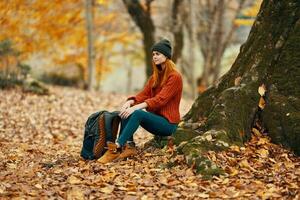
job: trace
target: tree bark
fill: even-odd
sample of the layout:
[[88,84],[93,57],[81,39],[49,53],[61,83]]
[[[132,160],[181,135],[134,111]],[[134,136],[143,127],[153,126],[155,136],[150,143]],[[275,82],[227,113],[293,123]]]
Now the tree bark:
[[183,23],[179,16],[180,16],[180,9],[183,3],[183,1],[181,0],[175,0],[173,1],[172,12],[172,26],[171,28],[173,29],[174,41],[175,41],[173,54],[172,56],[172,60],[176,63],[177,61],[181,56],[184,43],[183,36],[184,38],[183,29]]
[[230,28],[229,29],[225,29],[224,25],[227,24],[227,14],[231,8],[229,6],[229,2],[224,0],[217,0],[213,1],[209,0],[203,1],[199,1],[200,4],[198,14],[198,20],[199,26],[197,35],[200,45],[200,49],[204,60],[202,76],[205,85],[210,85],[216,81],[219,77],[220,71],[220,66],[222,58],[226,49],[232,41],[235,30],[236,31],[237,27],[234,23],[234,21],[244,6],[246,0],[237,1],[238,5],[234,12],[229,24]]
[[[175,134],[175,144],[181,143],[178,150],[186,156],[188,163],[203,167],[203,159],[201,156],[204,151],[211,150],[220,150],[226,148],[231,144],[236,144],[241,145],[251,137],[251,131],[254,117],[258,110],[258,104],[260,96],[258,93],[258,88],[261,84],[265,84],[267,88],[266,97],[266,104],[265,108],[262,112],[262,118],[263,124],[267,130],[273,142],[282,144],[286,147],[292,149],[296,154],[300,155],[300,47],[300,2],[297,0],[288,0],[284,1],[274,0],[264,0],[256,20],[245,44],[241,46],[239,55],[230,70],[224,76],[220,78],[217,84],[211,87],[196,99],[190,111],[185,115],[183,124]],[[189,142],[180,143],[186,140]]]
[[123,2],[132,18],[141,31],[143,35],[143,40],[145,57],[146,69],[146,76],[149,77],[152,73],[152,59],[151,48],[154,43],[154,39],[155,27],[151,18],[151,9],[150,5],[153,0],[147,0],[146,3],[146,9],[143,8],[141,4],[138,0],[123,0]]
[[86,0],[86,10],[85,8],[86,16],[86,26],[87,30],[88,48],[88,89],[90,90],[94,90],[95,88],[96,79],[95,75],[96,75],[95,57],[94,40],[93,29],[94,31],[93,24],[93,0]]
[[[129,94],[131,93],[132,83],[132,73],[133,69],[129,61],[127,61],[129,60],[125,61],[126,71],[127,69],[127,82],[126,93]],[[125,58],[125,55],[124,56]]]
[[218,46],[223,43],[224,27],[223,18],[225,17],[224,15],[225,7],[224,3],[225,4],[224,0],[220,0],[218,3],[218,9],[219,9],[217,17],[217,27],[218,27],[215,33],[216,43],[216,45],[214,49],[214,52],[216,52],[215,64],[213,65],[215,66],[212,74],[213,78],[213,82],[215,82],[219,77],[220,70],[221,66],[221,62],[223,55],[222,49]]
[[195,29],[196,25],[195,20],[195,12],[193,6],[192,1],[190,1],[189,10],[190,10],[189,17],[189,27],[188,31],[189,37],[189,46],[192,51],[189,52],[189,62],[191,74],[191,83],[192,95],[193,99],[195,98],[196,94],[195,75],[194,76],[195,66],[195,54],[193,50],[194,48],[195,50],[195,41],[196,43],[195,36]]

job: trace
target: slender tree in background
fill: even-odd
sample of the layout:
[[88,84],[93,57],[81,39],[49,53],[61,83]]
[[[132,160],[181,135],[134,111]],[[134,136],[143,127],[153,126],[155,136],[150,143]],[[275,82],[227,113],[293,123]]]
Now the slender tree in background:
[[[178,65],[180,68],[183,75],[187,83],[188,89],[188,94],[194,98],[196,93],[195,82],[195,75],[194,71],[195,67],[195,56],[194,45],[196,41],[195,38],[195,12],[192,1],[173,0],[171,16],[171,23],[166,26],[169,26],[169,30],[173,35],[174,40],[173,41],[173,51],[172,60],[176,63],[180,62]],[[185,45],[188,45],[189,52],[187,58],[183,56],[183,49]],[[185,43],[185,38],[187,38],[187,43]]]
[[13,48],[12,42],[9,40],[5,40],[0,42],[0,70],[2,70],[6,73],[3,75],[8,76],[9,76],[10,66],[10,59],[11,57],[16,58],[18,54],[18,52],[14,49]]
[[195,50],[194,52],[195,47],[195,43],[196,41],[194,32],[195,32],[194,30],[196,26],[195,25],[195,9],[194,9],[192,4],[192,0],[190,0],[190,4],[189,8],[190,12],[189,13],[189,24],[188,28],[189,42],[189,47],[191,50],[189,53],[189,57],[190,71],[189,69],[191,76],[190,74],[192,93],[192,97],[194,98],[196,93],[195,80]]
[[[181,128],[175,133],[175,141],[179,142],[185,140],[190,140],[180,146],[180,151],[186,155],[191,164],[199,164],[204,160],[198,159],[206,149],[210,150],[213,145],[215,150],[219,150],[228,146],[229,143],[243,144],[249,138],[253,126],[267,131],[273,142],[282,144],[286,147],[291,148],[296,154],[300,155],[300,139],[299,135],[300,127],[300,106],[300,2],[297,0],[275,1],[269,0],[264,0],[260,10],[245,44],[241,46],[240,53],[229,71],[212,87],[199,96],[188,113],[184,117],[184,122]],[[258,109],[260,94],[264,96],[265,104],[262,108]],[[258,93],[258,88],[264,84],[267,91]],[[259,115],[259,120],[255,120],[258,113]]]
[[146,0],[146,1],[145,5],[142,5],[139,0],[123,0],[123,2],[126,7],[128,11],[128,12],[136,24],[139,28],[143,35],[143,40],[145,57],[146,69],[146,74],[148,78],[152,73],[152,59],[151,48],[154,43],[154,41],[155,27],[151,18],[151,4],[153,0]]
[[184,44],[183,24],[183,9],[181,9],[183,5],[183,1],[181,0],[175,0],[173,1],[172,10],[172,17],[171,21],[172,21],[170,29],[173,33],[174,39],[174,43],[172,59],[176,63],[179,58],[181,57]]
[[[161,21],[156,27],[157,31],[163,33],[163,35],[168,35],[170,40],[172,41],[173,49],[172,60],[177,63],[180,68],[183,75],[184,79],[187,83],[189,93],[194,92],[193,85],[193,72],[192,67],[190,62],[185,62],[183,54],[183,50],[185,45],[190,45],[191,43],[188,38],[188,43],[185,43],[185,37],[189,38],[190,34],[186,35],[186,29],[191,26],[185,25],[190,22],[190,16],[189,1],[173,0],[171,6],[167,3],[160,7],[156,8],[158,11],[157,15],[162,15],[160,17]],[[162,16],[166,16],[163,19]],[[164,12],[163,14],[160,13]]]
[[[90,42],[89,46],[94,46],[94,58],[92,62],[95,67],[95,72],[93,72],[97,84],[100,85],[105,73],[109,72],[113,65],[120,65],[114,58],[115,55],[119,55],[120,50],[115,48],[115,45],[133,44],[139,38],[139,34],[128,31],[128,25],[127,20],[123,20],[123,14],[118,11],[124,7],[122,2],[115,3],[114,1],[98,0],[93,2],[94,15],[89,17],[89,23],[87,23],[87,14],[92,15],[92,11],[87,13],[87,2],[86,0],[67,0],[62,5],[60,1],[27,1],[12,0],[8,1],[0,1],[0,43],[8,39],[12,42],[14,49],[22,53],[18,56],[19,62],[24,62],[33,60],[44,61],[48,66],[39,65],[36,69],[33,65],[33,72],[36,70],[46,74],[53,73],[65,75],[73,74],[63,72],[65,67],[76,66],[80,70],[74,70],[80,73],[80,82],[89,82],[88,53],[87,47],[88,45],[88,33],[87,29],[93,29],[93,38]],[[88,28],[88,24],[93,25],[91,21],[94,21],[94,27]],[[91,53],[89,57],[93,57]]]
[[88,50],[88,58],[87,62],[88,68],[88,89],[90,90],[94,90],[95,85],[96,81],[95,77],[96,73],[95,64],[95,56],[94,41],[93,16],[94,16],[93,11],[93,0],[86,0],[86,22],[87,34],[88,44],[87,42]]
[[[177,63],[180,58],[180,63],[179,65],[181,69],[183,75],[189,87],[189,92],[193,98],[195,95],[194,67],[195,61],[195,55],[193,50],[194,46],[194,31],[193,33],[194,28],[192,24],[195,20],[194,15],[194,9],[191,9],[192,6],[190,1],[174,0],[172,8],[172,22],[170,28],[171,31],[173,31],[174,41],[174,50],[172,59]],[[190,49],[188,58],[182,57],[182,53],[184,45],[188,45],[189,50]],[[187,29],[188,43],[184,43],[185,29]]]
[[[243,7],[244,7],[246,0],[235,1],[237,5],[235,7],[234,11],[232,11],[232,0],[199,0],[197,7],[198,8],[197,17],[198,24],[197,35],[201,52],[204,60],[202,76],[203,81],[207,85],[211,84],[217,80],[220,74],[220,66],[222,58],[226,49],[231,43],[235,32],[238,27],[234,22]],[[230,16],[229,11],[231,14]]]

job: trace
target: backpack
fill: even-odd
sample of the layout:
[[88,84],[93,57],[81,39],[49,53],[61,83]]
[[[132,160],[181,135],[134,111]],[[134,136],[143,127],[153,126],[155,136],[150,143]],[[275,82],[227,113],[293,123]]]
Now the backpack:
[[115,142],[118,132],[119,124],[122,119],[118,116],[119,112],[117,111],[113,112],[109,112],[104,110],[91,114],[86,121],[85,126],[83,144],[81,152],[81,157],[87,160],[92,160],[100,158],[105,152],[106,142],[108,141]]

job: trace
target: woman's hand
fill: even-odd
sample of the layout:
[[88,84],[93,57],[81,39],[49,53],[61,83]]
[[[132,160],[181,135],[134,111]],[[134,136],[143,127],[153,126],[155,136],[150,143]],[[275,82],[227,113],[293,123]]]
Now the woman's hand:
[[121,113],[127,109],[131,107],[131,105],[135,102],[133,100],[129,100],[125,102],[122,106],[120,110],[120,114]]
[[119,116],[123,119],[127,119],[136,109],[136,107],[134,106],[132,107],[130,107],[120,112]]
[[147,108],[147,106],[148,106],[146,102],[145,102],[138,104],[134,106],[126,108],[126,109],[120,111],[119,115],[122,119],[126,119],[136,110]]

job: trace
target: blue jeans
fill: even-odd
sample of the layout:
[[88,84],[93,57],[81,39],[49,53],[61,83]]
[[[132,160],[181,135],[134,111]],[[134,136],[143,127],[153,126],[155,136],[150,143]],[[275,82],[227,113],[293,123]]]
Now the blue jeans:
[[177,128],[177,124],[171,123],[165,118],[159,115],[141,110],[136,110],[126,119],[122,119],[121,124],[120,135],[117,141],[121,146],[125,146],[123,145],[128,141],[133,141],[133,135],[140,125],[146,130],[151,133],[155,135],[164,136],[169,136],[173,134],[176,130]]

